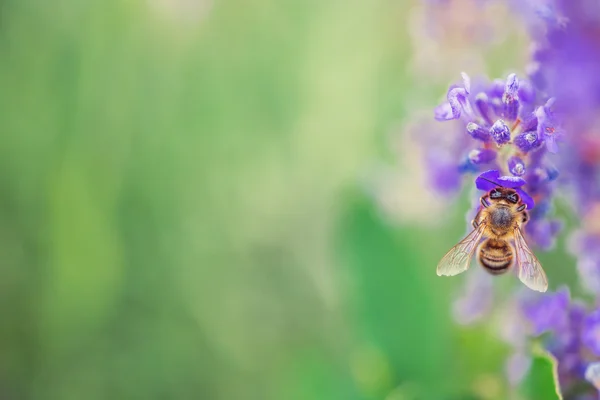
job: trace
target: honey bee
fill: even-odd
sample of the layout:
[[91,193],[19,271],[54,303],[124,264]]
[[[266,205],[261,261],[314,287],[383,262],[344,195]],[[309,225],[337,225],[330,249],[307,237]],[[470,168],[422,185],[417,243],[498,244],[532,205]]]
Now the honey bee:
[[546,275],[540,263],[528,246],[522,234],[522,229],[529,219],[526,205],[515,190],[498,185],[480,198],[481,206],[472,223],[474,230],[457,244],[442,258],[437,267],[437,276],[452,276],[462,273],[469,268],[473,254],[477,251],[477,259],[480,265],[488,272],[493,275],[499,275],[507,272],[516,261],[519,279],[528,287],[539,292],[546,292],[548,285]]

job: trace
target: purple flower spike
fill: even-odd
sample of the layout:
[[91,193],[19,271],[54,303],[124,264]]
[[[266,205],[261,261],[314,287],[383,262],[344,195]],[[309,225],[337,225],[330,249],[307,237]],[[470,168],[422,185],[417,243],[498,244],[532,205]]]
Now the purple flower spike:
[[582,341],[595,355],[600,356],[600,310],[595,310],[586,316],[583,323]]
[[490,129],[490,134],[493,139],[498,145],[502,145],[510,141],[510,130],[503,120],[499,119],[494,123]]
[[496,155],[497,155],[496,151],[487,149],[474,149],[469,153],[468,157],[471,162],[476,165],[481,164],[485,164],[490,162],[496,159]]
[[536,131],[528,131],[516,136],[514,142],[517,147],[524,152],[528,152],[540,146],[542,142],[538,139],[538,135]]
[[520,176],[524,175],[525,171],[525,165],[522,159],[516,156],[513,156],[509,158],[508,162],[508,166],[509,170],[512,174],[516,176]]
[[468,133],[474,138],[483,141],[487,141],[490,139],[490,135],[489,130],[484,128],[473,122],[471,122],[467,124],[466,128]]
[[521,189],[519,188],[515,188],[515,190],[519,195],[521,197],[521,201],[527,206],[527,210],[530,210],[534,208],[535,204],[534,199],[527,193]]

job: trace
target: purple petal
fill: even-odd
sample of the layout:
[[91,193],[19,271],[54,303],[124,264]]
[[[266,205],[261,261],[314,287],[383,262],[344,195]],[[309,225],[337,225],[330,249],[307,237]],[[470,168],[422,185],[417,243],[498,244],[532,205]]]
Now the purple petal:
[[467,101],[468,92],[463,88],[453,88],[449,90],[447,95],[447,99],[450,105],[452,112],[453,117],[456,119],[460,117],[463,110],[467,112],[468,99]]
[[520,188],[515,188],[516,192],[518,193],[521,198],[521,201],[527,206],[527,210],[530,210],[534,208],[535,204],[533,198]]
[[435,119],[439,121],[445,121],[455,119],[452,112],[452,107],[451,109],[450,103],[446,102],[435,108],[434,113]]
[[463,80],[464,87],[467,93],[470,93],[471,85],[470,77],[465,72],[461,72],[461,76]]
[[519,177],[515,176],[503,176],[498,178],[497,182],[502,186],[508,188],[517,188],[522,186],[526,184],[525,180]]
[[555,137],[554,136],[546,135],[545,137],[546,141],[545,139],[546,146],[548,151],[554,154],[558,153],[558,148]]
[[501,186],[497,184],[500,175],[499,171],[495,170],[490,170],[482,173],[476,178],[475,182],[477,189],[488,191],[496,187]]

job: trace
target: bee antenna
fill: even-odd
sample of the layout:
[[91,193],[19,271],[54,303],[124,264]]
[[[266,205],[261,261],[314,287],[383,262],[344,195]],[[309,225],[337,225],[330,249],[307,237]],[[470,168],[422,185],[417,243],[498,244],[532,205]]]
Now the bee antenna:
[[479,178],[494,184],[500,187],[504,187],[503,186],[496,182],[491,180],[484,177],[482,177],[480,176]]

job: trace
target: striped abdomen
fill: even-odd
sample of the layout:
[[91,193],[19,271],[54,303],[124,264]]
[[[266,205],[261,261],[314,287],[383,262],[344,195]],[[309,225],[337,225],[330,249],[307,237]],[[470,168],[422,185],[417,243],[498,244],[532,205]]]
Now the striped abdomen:
[[511,245],[505,240],[487,239],[480,245],[478,253],[478,261],[484,268],[488,272],[494,275],[506,273],[512,264],[513,258],[513,250]]

